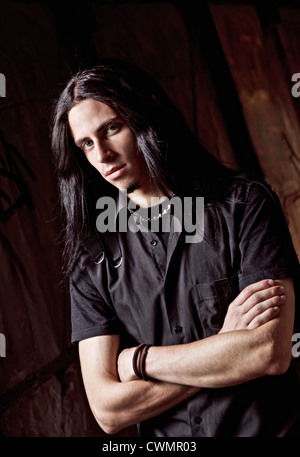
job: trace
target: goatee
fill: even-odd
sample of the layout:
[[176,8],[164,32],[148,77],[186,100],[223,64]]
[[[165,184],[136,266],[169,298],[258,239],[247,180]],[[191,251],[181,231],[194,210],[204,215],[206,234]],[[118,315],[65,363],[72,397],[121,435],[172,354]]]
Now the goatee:
[[139,184],[137,183],[132,183],[134,184],[129,185],[126,190],[127,192],[127,194],[129,194],[133,192],[137,189],[139,188]]

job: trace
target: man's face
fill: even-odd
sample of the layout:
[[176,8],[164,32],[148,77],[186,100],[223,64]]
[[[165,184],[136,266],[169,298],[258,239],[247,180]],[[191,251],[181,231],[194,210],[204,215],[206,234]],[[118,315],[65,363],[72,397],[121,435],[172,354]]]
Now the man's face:
[[135,137],[130,129],[114,111],[107,105],[93,99],[87,99],[80,102],[71,109],[68,117],[71,133],[75,143],[83,152],[86,156],[88,160],[100,173],[104,179],[119,189],[129,192],[137,188],[142,190],[144,185],[146,187],[149,180],[149,172],[143,157],[138,151]]

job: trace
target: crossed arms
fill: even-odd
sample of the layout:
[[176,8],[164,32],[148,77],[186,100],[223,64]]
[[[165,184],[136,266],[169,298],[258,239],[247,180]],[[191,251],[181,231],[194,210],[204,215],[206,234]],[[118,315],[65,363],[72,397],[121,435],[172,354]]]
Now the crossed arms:
[[173,407],[195,394],[202,388],[217,388],[240,384],[265,375],[278,375],[284,373],[290,365],[292,337],[294,320],[294,293],[292,279],[287,278],[280,280],[272,281],[264,280],[246,287],[229,306],[222,329],[218,334],[191,343],[172,346],[150,347],[146,360],[146,371],[151,380],[146,381],[136,378],[132,366],[132,359],[135,348],[126,349],[119,354],[119,335],[100,336],[80,341],[79,350],[83,380],[91,409],[100,426],[106,433],[113,434],[126,427],[156,416]]

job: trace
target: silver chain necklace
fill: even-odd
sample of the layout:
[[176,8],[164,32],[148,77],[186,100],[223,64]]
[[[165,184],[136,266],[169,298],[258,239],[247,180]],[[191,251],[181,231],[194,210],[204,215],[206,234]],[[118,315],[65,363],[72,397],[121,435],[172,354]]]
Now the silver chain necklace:
[[168,204],[167,208],[160,212],[155,216],[151,218],[142,218],[141,216],[141,221],[144,222],[149,222],[160,219],[161,218],[169,212],[170,212],[171,206],[171,204]]

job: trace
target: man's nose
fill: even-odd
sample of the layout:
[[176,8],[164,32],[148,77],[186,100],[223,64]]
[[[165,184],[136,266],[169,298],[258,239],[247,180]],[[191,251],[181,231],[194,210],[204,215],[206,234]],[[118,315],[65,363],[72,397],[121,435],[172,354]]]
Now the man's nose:
[[105,141],[102,141],[98,140],[95,145],[96,146],[95,149],[96,158],[97,162],[101,163],[107,161],[109,157],[109,150],[108,146]]

